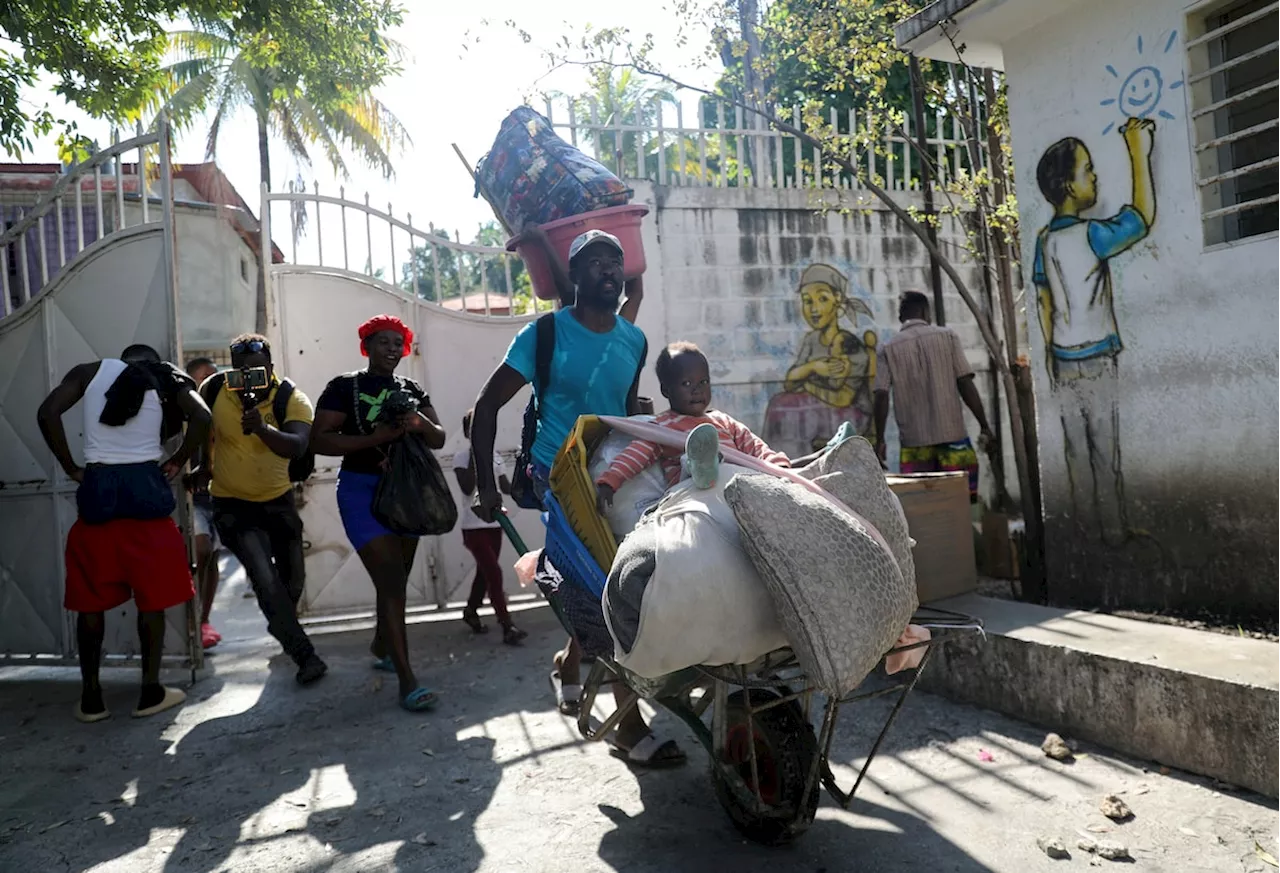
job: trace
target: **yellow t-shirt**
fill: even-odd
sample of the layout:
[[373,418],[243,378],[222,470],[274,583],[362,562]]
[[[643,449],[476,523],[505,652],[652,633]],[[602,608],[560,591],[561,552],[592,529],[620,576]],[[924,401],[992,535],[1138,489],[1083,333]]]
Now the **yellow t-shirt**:
[[[242,410],[240,399],[224,384],[212,408],[213,479],[210,492],[213,496],[260,502],[272,500],[288,492],[291,486],[288,473],[289,459],[275,454],[257,435],[244,435],[241,425]],[[314,417],[313,405],[301,390],[295,387],[289,399],[286,410],[286,422],[293,421],[311,424]],[[275,420],[273,402],[278,386],[278,382],[258,406],[265,423],[278,428],[283,424]]]

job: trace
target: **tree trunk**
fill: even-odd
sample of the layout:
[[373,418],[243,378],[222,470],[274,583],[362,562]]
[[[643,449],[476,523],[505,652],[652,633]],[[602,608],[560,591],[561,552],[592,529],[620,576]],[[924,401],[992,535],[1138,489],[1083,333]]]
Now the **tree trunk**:
[[1023,600],[1035,603],[1047,603],[1048,595],[1045,555],[1045,543],[1042,520],[1039,511],[1043,504],[1039,472],[1038,441],[1035,436],[1036,422],[1035,404],[1031,370],[1029,366],[1020,364],[1016,366],[1015,379],[1022,413],[1029,475],[1025,487],[1029,486],[1031,491],[1030,498],[1023,498],[1024,507],[1030,504],[1036,508],[1037,514],[1025,518],[1025,545],[1021,562],[1021,591]]
[[[994,322],[995,305],[992,287],[993,262],[997,259],[996,253],[998,244],[990,222],[991,208],[984,190],[980,190],[975,230],[980,242],[985,315]],[[971,83],[963,82],[954,64],[948,64],[955,92],[960,98],[962,125],[966,135],[966,147],[972,168],[981,168],[984,164],[978,137],[977,100]],[[1000,512],[1007,511],[1010,501],[1005,478],[1001,417],[998,408],[994,411],[995,445],[990,457],[997,484],[997,502]],[[991,368],[991,388],[992,406],[998,407],[1000,395],[1000,375],[996,357],[988,357]],[[1005,348],[1008,352],[1008,362],[1011,368],[1016,361],[1016,334],[1010,335],[1009,324],[1005,324]],[[993,173],[1002,155],[990,152],[987,159]],[[922,163],[927,163],[927,151],[922,141],[920,149]],[[991,127],[987,124],[989,153],[991,138]],[[911,65],[917,66],[914,56]]]
[[[917,143],[924,211],[927,220],[926,227],[933,243],[937,246],[937,213],[935,209],[932,179],[933,173],[928,159],[927,132],[925,125],[923,85],[922,75],[916,57],[911,55],[909,64],[913,109],[913,121]],[[946,326],[946,320],[940,268],[936,258],[930,255],[930,274],[935,322],[941,326]],[[904,173],[909,173],[909,158],[904,164]],[[937,134],[941,139],[942,133],[940,129]]]
[[[990,229],[989,238],[996,255],[998,269],[997,273],[1002,320],[1007,343],[1010,367],[1014,372],[1023,419],[1024,443],[1022,447],[1027,457],[1027,479],[1019,484],[1030,493],[1023,496],[1023,506],[1033,508],[1029,514],[1024,507],[1024,518],[1026,542],[1021,569],[1023,599],[1033,602],[1044,602],[1047,598],[1047,586],[1042,519],[1042,502],[1035,420],[1033,385],[1030,368],[1021,364],[1017,358],[1016,323],[1012,268],[1014,259],[1010,240],[1001,238],[996,229]],[[996,210],[1004,204],[1008,189],[1008,178],[998,137],[989,123],[987,127],[988,150],[991,162],[994,200]],[[993,71],[983,70],[983,90],[985,103],[989,108],[996,102]]]
[[[743,62],[744,78],[743,82],[746,101],[756,107],[756,115],[764,118],[768,112],[763,88],[755,64],[760,56],[759,38],[757,33],[758,7],[756,0],[738,0],[738,18],[746,50]],[[748,136],[746,140],[745,159],[754,180],[757,173],[767,173],[768,161],[767,146],[761,137]],[[752,128],[756,126],[753,119]]]
[[[256,331],[265,335],[268,327],[267,297],[265,279],[273,255],[269,242],[267,248],[259,253],[260,267],[258,271],[256,295]],[[266,113],[259,111],[257,117],[258,146],[260,165],[260,180],[270,190],[269,132]],[[262,215],[259,221],[266,221],[268,216]]]

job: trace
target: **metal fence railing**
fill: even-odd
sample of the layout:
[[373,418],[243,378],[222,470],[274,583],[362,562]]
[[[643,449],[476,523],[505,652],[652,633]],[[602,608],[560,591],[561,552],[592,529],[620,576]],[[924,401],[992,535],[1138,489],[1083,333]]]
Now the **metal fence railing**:
[[[915,190],[921,183],[917,132],[910,116],[898,124],[878,124],[870,114],[829,109],[820,135],[848,155],[851,144],[859,177],[838,169],[820,149],[792,134],[770,127],[764,118],[730,102],[706,97],[698,99],[693,119],[687,118],[684,103],[666,97],[620,107],[604,105],[594,99],[548,99],[541,110],[562,138],[596,158],[619,177],[647,179],[659,184],[710,187],[793,188],[819,187],[860,189],[862,173],[891,190]],[[971,157],[960,122],[951,114],[936,112],[925,117],[925,150],[942,184],[952,182],[961,171],[973,172]],[[808,132],[801,108],[772,107],[771,114],[799,130]]]
[[431,226],[425,229],[414,226],[411,213],[397,218],[390,203],[384,211],[372,205],[367,193],[362,201],[347,198],[342,187],[336,196],[322,194],[316,182],[310,192],[300,185],[283,192],[263,191],[264,211],[273,216],[272,204],[287,204],[292,245],[290,262],[296,266],[345,271],[386,283],[404,294],[451,309],[487,315],[516,317],[551,308],[551,303],[537,300],[520,256],[499,246],[461,242],[456,231],[452,240],[447,232]]
[[[167,158],[168,126],[162,118],[153,130],[144,133],[140,125],[134,138],[115,142],[57,176],[50,189],[33,204],[0,206],[3,231],[0,235],[0,319],[27,304],[85,248],[133,226],[163,222],[159,199],[168,182],[169,164]],[[125,163],[125,156],[136,151],[136,161],[131,167]],[[152,151],[158,152],[159,160],[152,164]]]

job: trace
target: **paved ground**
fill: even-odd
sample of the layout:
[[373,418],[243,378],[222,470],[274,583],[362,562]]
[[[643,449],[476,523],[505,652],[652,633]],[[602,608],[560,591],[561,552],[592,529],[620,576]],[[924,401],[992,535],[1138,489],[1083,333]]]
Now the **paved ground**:
[[[0,668],[0,871],[95,871],[117,873],[200,871],[383,871],[616,871],[626,873],[693,871],[1009,873],[1108,866],[1074,848],[1082,834],[1125,843],[1145,871],[1272,871],[1262,853],[1277,854],[1275,804],[1177,773],[1165,776],[1093,749],[1070,766],[1048,761],[1038,749],[1044,731],[993,714],[917,693],[910,701],[850,812],[840,811],[825,795],[813,828],[793,847],[767,850],[744,842],[728,823],[711,792],[704,755],[679,725],[660,721],[683,738],[692,762],[679,771],[634,774],[597,744],[584,745],[550,704],[546,659],[562,635],[545,609],[521,616],[532,637],[521,651],[500,646],[496,634],[472,638],[456,620],[411,627],[414,658],[445,699],[436,714],[411,716],[394,708],[394,682],[382,683],[369,668],[366,633],[329,634],[317,640],[333,672],[315,688],[299,689],[237,577],[224,590],[216,615],[226,638],[184,709],[149,721],[131,721],[136,673],[113,670],[106,690],[113,720],[81,727],[68,714],[78,691],[74,670]],[[889,706],[874,700],[847,711],[832,754],[842,781],[848,786]],[[1121,790],[1136,817],[1117,826],[1096,810],[1102,794]],[[1073,850],[1071,860],[1051,861],[1035,846],[1040,836],[1059,836]]]

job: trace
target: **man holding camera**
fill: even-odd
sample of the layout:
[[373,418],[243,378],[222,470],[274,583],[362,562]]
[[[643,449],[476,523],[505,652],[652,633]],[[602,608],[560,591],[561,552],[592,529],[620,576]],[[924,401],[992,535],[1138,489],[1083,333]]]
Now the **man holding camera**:
[[[212,412],[211,444],[202,478],[211,481],[215,525],[221,541],[235,555],[244,568],[271,633],[298,666],[297,682],[305,685],[320,679],[328,670],[298,621],[296,610],[303,591],[305,576],[301,520],[295,506],[289,469],[290,461],[307,453],[313,416],[312,402],[292,385],[283,386],[274,373],[269,340],[258,334],[246,334],[236,338],[230,346],[232,369],[203,383],[201,393]],[[276,419],[277,392],[290,390],[282,421]]]

